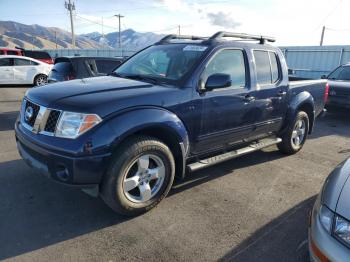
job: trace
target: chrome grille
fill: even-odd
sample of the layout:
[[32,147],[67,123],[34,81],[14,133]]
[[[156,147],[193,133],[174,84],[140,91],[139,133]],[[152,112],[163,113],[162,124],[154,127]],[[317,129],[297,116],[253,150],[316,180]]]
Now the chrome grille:
[[53,136],[56,128],[57,123],[61,114],[61,111],[47,108],[39,105],[27,99],[24,99],[22,104],[21,113],[21,122],[24,127],[34,133],[39,133],[44,135]]
[[[40,106],[35,104],[28,100],[26,100],[25,106],[23,114],[24,114],[24,119],[25,123],[32,127],[33,127],[38,114],[40,109]],[[30,109],[32,113],[31,112],[31,117],[26,117],[27,110],[30,111],[27,109]]]
[[61,112],[57,110],[51,110],[51,111],[47,120],[46,123],[44,131],[47,132],[54,133],[56,128],[57,123],[60,116]]

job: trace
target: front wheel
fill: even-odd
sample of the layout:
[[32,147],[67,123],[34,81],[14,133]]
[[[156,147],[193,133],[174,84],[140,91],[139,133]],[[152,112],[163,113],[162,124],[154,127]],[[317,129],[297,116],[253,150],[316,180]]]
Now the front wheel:
[[280,151],[286,154],[294,154],[301,150],[306,140],[308,132],[309,132],[309,119],[307,113],[303,111],[299,111],[296,116],[293,122],[283,135],[282,138],[282,142],[277,145]]
[[175,162],[172,154],[169,148],[163,142],[151,137],[140,136],[132,138],[121,146],[116,152],[112,158],[111,164],[103,180],[101,187],[101,196],[105,203],[115,211],[123,215],[134,216],[145,212],[156,206],[169,192],[173,182],[175,173]]

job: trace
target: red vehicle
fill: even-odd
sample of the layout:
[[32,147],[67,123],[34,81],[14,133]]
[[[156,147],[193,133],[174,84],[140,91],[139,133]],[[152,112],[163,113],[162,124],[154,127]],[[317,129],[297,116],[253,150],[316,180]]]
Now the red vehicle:
[[48,52],[42,51],[31,50],[27,50],[20,48],[10,49],[12,48],[0,48],[0,55],[12,55],[25,56],[30,57],[49,64],[54,64],[54,60],[51,57]]
[[1,48],[0,49],[0,55],[14,55],[23,56],[23,51],[19,49],[2,48]]

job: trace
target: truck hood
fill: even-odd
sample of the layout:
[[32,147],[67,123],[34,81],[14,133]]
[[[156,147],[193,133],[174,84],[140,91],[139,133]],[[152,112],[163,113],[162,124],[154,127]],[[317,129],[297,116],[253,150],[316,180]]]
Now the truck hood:
[[37,104],[50,108],[74,112],[95,113],[102,117],[115,112],[124,108],[141,105],[165,106],[167,104],[176,102],[172,101],[177,97],[175,93],[179,92],[180,88],[169,86],[161,86],[139,81],[109,76],[89,78],[84,79],[62,82],[31,89],[26,95],[27,98]]
[[[344,185],[340,193],[336,209],[336,213],[340,215],[349,220],[350,220],[350,181],[349,177],[350,171],[350,165],[348,165],[348,167],[347,171],[348,177],[344,184]],[[350,160],[347,161],[350,162]]]
[[[331,173],[327,178],[324,184],[322,192],[322,203],[327,205],[331,210],[335,211],[338,209],[339,205],[340,196],[342,195],[345,188],[344,184],[348,184],[348,190],[350,190],[349,178],[350,172],[350,159],[348,159],[337,166]],[[350,202],[348,200],[348,208]]]

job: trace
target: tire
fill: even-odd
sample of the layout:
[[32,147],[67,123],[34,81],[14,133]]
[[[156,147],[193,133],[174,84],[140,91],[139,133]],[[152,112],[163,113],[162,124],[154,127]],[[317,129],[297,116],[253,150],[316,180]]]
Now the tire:
[[35,76],[33,84],[35,85],[33,86],[42,86],[47,84],[47,76],[43,74],[38,74],[40,75]]
[[307,113],[303,111],[299,111],[296,116],[293,122],[282,136],[282,142],[277,145],[279,149],[281,152],[289,155],[294,154],[301,150],[301,149],[305,143],[309,129],[309,118]]
[[[175,174],[175,162],[171,151],[164,143],[155,138],[144,136],[137,136],[130,139],[121,145],[112,157],[110,165],[105,175],[101,184],[101,197],[107,205],[117,213],[128,216],[135,216],[148,211],[154,207],[167,195],[171,188]],[[154,178],[156,173],[158,173],[158,178]]]

